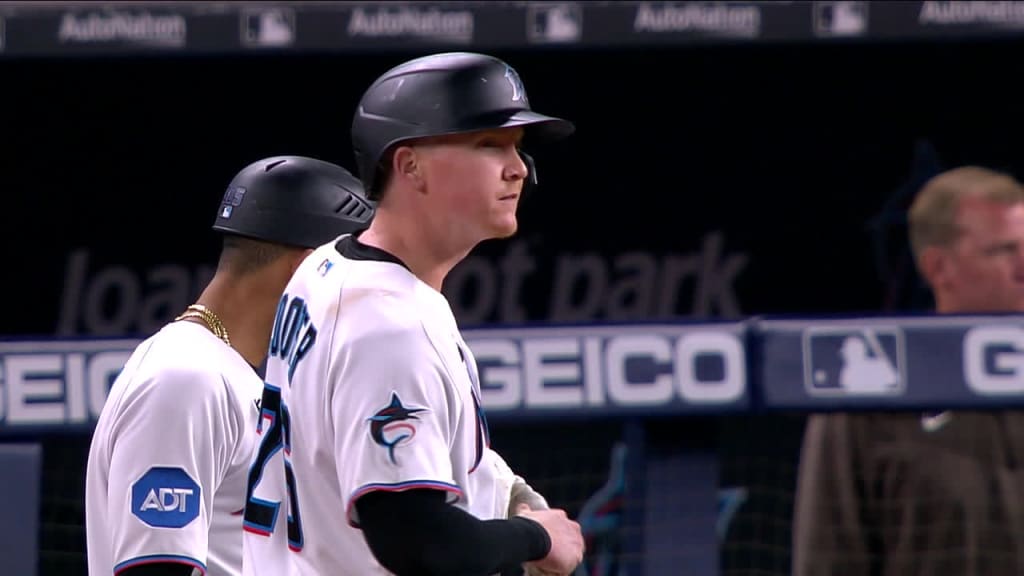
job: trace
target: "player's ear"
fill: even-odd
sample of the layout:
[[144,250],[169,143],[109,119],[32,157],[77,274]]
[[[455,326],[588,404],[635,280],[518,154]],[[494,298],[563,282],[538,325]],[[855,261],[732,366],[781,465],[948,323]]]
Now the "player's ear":
[[394,176],[404,180],[417,190],[422,190],[424,186],[424,180],[422,176],[422,169],[420,156],[415,148],[410,146],[399,146],[395,151],[392,157],[392,168]]
[[923,278],[933,290],[945,282],[950,272],[951,263],[948,256],[947,252],[944,248],[935,246],[928,246],[921,251],[918,258],[918,268]]

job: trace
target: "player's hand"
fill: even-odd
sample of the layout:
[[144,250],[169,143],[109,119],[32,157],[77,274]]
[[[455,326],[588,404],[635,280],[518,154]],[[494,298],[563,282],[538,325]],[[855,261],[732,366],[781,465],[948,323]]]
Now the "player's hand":
[[572,574],[578,565],[582,562],[584,549],[584,542],[579,524],[568,517],[564,510],[559,509],[537,510],[531,510],[527,504],[521,504],[517,509],[517,513],[539,523],[547,532],[551,541],[551,548],[547,556],[539,560],[527,564],[532,574],[551,575],[567,575]]
[[[539,567],[534,562],[530,562],[523,565],[524,572],[523,576],[564,576],[554,572],[550,572]],[[543,506],[536,506],[532,507],[524,502],[516,505],[516,509],[512,512],[517,515],[518,515],[531,510],[545,510],[550,508],[546,504]]]

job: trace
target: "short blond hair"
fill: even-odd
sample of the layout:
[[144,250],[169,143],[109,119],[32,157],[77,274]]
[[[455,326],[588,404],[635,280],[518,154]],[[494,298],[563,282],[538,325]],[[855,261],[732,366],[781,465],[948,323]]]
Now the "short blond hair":
[[1009,174],[978,166],[964,166],[938,174],[926,182],[910,207],[908,219],[910,240],[915,259],[919,259],[924,249],[934,246],[950,246],[960,234],[955,221],[959,205],[965,198],[972,197],[998,203],[1009,204],[1024,203],[1024,186]]

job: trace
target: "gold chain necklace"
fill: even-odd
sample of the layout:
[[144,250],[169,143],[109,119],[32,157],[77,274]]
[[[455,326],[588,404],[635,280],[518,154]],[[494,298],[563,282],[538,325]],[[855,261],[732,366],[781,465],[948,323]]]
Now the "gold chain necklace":
[[231,345],[227,330],[222,322],[214,312],[205,306],[200,304],[194,304],[187,307],[186,311],[175,318],[175,321],[180,321],[185,319],[194,318],[201,320],[212,333],[223,341],[229,346]]

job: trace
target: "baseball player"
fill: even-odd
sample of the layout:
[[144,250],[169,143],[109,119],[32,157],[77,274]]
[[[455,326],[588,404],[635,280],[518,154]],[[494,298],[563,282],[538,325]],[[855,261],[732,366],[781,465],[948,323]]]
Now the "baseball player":
[[532,164],[519,148],[522,138],[559,138],[574,130],[570,122],[532,112],[517,71],[494,57],[469,53],[444,53],[411,60],[385,73],[364,93],[353,121],[353,138],[361,177],[378,209],[370,229],[323,245],[302,263],[285,290],[272,334],[263,404],[262,443],[257,454],[245,516],[245,575],[464,575],[521,574],[524,566],[549,574],[571,574],[583,556],[583,541],[578,524],[560,510],[553,510],[491,450],[475,361],[440,290],[446,274],[481,240],[508,237],[517,230],[516,207],[525,181],[533,177]]
[[195,304],[137,347],[114,383],[94,431],[87,467],[86,520],[89,573],[93,576],[169,576],[184,575],[235,576],[242,572],[242,518],[250,460],[254,448],[263,382],[255,367],[264,363],[277,303],[289,276],[314,246],[366,226],[374,211],[358,180],[343,168],[308,157],[284,156],[264,159],[247,166],[234,177],[222,201],[213,228],[225,235],[216,273]]

